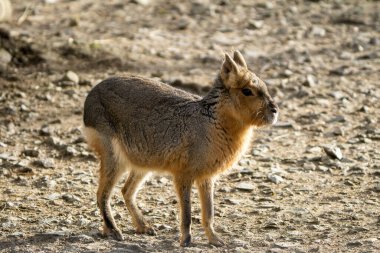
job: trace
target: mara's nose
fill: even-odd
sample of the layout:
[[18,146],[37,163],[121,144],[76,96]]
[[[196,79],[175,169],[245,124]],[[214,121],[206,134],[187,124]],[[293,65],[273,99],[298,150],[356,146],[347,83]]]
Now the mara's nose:
[[276,113],[278,112],[277,106],[272,102],[270,102],[269,107],[270,107],[270,111],[275,114]]

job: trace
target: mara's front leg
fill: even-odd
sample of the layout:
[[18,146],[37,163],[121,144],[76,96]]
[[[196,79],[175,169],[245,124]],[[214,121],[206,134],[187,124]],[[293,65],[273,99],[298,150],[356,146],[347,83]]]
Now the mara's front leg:
[[201,204],[202,218],[202,224],[204,228],[210,244],[217,246],[223,246],[224,244],[222,240],[216,233],[213,228],[214,218],[213,196],[214,192],[214,183],[213,179],[205,179],[197,182]]
[[180,208],[181,225],[180,229],[181,231],[180,244],[181,246],[186,247],[190,245],[191,241],[191,193],[192,181],[188,180],[178,177],[174,178],[174,182],[178,196]]

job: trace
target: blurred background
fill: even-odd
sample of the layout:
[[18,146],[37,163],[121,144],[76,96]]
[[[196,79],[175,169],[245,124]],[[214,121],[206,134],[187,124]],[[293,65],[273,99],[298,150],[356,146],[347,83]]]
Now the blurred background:
[[[125,242],[117,242],[99,237],[100,218],[95,201],[98,162],[85,143],[81,133],[83,103],[88,91],[102,79],[118,74],[136,74],[157,79],[186,90],[203,95],[208,91],[221,65],[224,53],[239,49],[244,56],[250,69],[266,81],[270,92],[280,107],[280,118],[277,126],[256,131],[253,147],[234,168],[220,178],[216,191],[216,227],[228,244],[222,250],[234,252],[376,252],[380,250],[380,202],[379,198],[380,186],[379,116],[380,112],[380,2],[347,0],[307,1],[217,0],[213,1],[125,0],[96,1],[86,0],[0,0],[0,250],[7,252],[144,252],[148,251],[169,252],[178,249],[178,222],[176,204],[171,181],[166,177],[153,177],[142,191],[140,205],[160,234],[155,237],[135,235],[129,216],[119,193],[114,197],[116,219],[127,238]],[[200,225],[198,196],[194,193],[194,246],[187,251],[221,252],[208,245]]]

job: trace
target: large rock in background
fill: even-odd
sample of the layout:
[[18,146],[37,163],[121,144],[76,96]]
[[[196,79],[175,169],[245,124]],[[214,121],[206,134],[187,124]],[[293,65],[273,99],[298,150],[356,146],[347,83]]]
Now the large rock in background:
[[0,0],[0,22],[3,21],[10,20],[12,15],[12,8],[11,4],[9,0]]

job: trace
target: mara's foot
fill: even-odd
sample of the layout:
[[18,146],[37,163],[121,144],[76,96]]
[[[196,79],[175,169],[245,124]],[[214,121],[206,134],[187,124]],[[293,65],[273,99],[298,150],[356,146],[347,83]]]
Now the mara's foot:
[[118,228],[113,229],[109,228],[105,228],[104,230],[103,228],[103,235],[107,237],[111,237],[119,241],[125,240],[124,239],[121,232]]
[[147,226],[142,226],[137,228],[136,231],[136,233],[141,234],[145,234],[149,235],[154,236],[157,234],[155,230],[150,226],[145,225]]
[[182,236],[180,242],[180,246],[185,247],[189,247],[191,243],[191,235],[189,234],[190,235]]
[[209,239],[209,243],[214,246],[219,247],[224,246],[225,244],[222,239],[218,236],[214,235],[213,237]]

